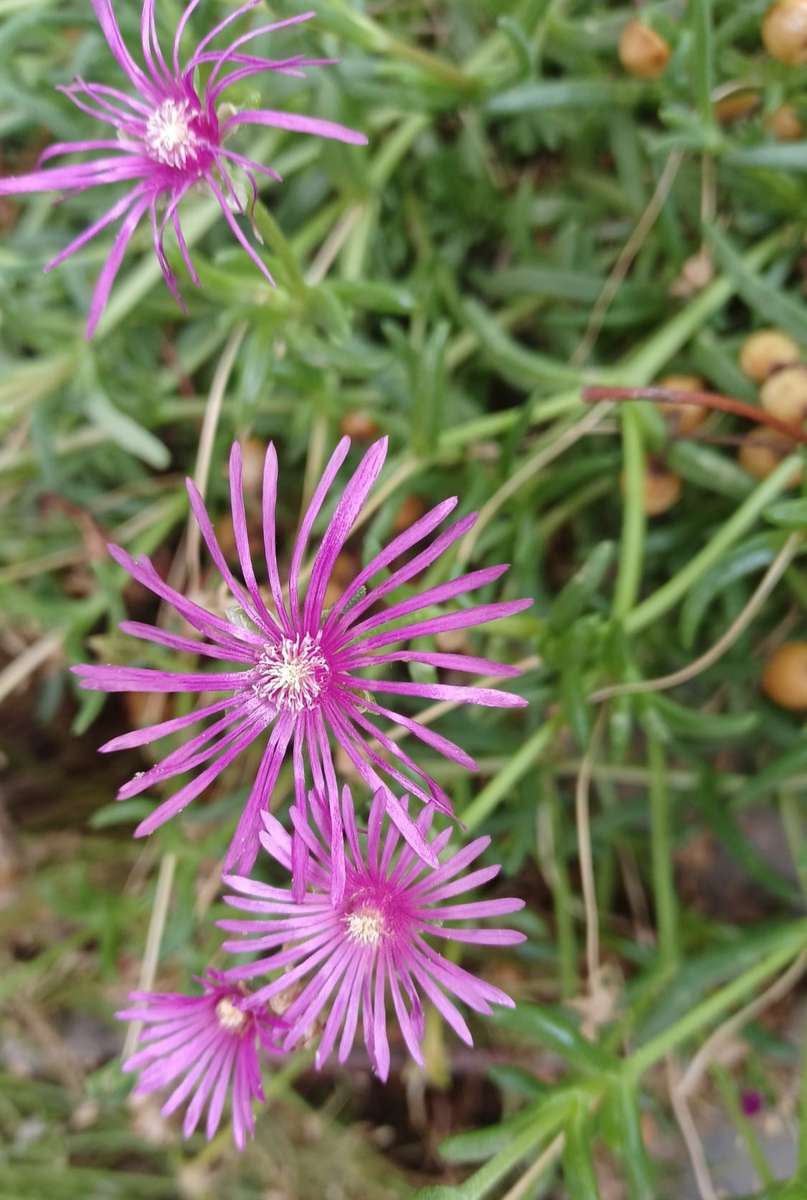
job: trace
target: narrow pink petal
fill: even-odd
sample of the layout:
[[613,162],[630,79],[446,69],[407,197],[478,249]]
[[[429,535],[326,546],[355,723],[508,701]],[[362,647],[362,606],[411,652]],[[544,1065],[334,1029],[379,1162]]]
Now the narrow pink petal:
[[224,557],[201,495],[192,479],[186,478],[186,487],[194,517],[210,554],[219,573],[233,596],[239,603],[245,612],[256,625],[265,627],[268,632],[273,632],[273,626],[265,626],[260,613],[252,598],[236,579]]
[[371,578],[418,542],[429,535],[456,507],[457,497],[452,497],[434,507],[411,526],[393,539],[356,576],[330,610],[325,628],[329,631],[349,604],[361,591]]
[[226,662],[241,662],[254,666],[255,653],[246,647],[238,648],[231,646],[224,647],[218,644],[211,644],[180,636],[154,626],[135,621],[122,621],[119,626],[121,631],[133,637],[185,653],[207,657]]
[[348,678],[356,688],[363,687],[372,693],[378,692],[421,697],[430,699],[455,701],[487,707],[503,707],[508,708],[525,707],[527,702],[523,697],[496,689],[469,686],[423,683],[410,683],[371,679],[367,680]]
[[476,761],[459,746],[449,739],[435,732],[426,726],[404,715],[373,702],[366,702],[365,707],[367,711],[384,717],[392,722],[405,728],[419,738],[422,742],[447,758],[458,763],[471,771],[477,771]]
[[280,715],[273,728],[254,783],[226,856],[223,870],[228,871],[234,867],[242,871],[250,871],[258,853],[262,811],[268,807],[269,799],[275,786],[294,727],[293,717],[285,713]]
[[189,19],[193,12],[198,6],[200,0],[190,0],[183,12],[178,23],[175,33],[172,50],[173,71],[175,76],[179,76],[181,70],[179,58],[181,40]]
[[111,0],[91,0],[97,19],[114,57],[121,68],[142,95],[152,98],[158,98],[153,85],[135,62],[125,45],[113,10]]
[[369,630],[379,628],[394,620],[432,606],[441,604],[458,596],[485,586],[499,579],[509,568],[509,564],[499,564],[493,567],[477,570],[448,581],[408,598],[353,626],[351,630],[351,639],[355,638]]
[[533,604],[533,600],[528,598],[521,600],[502,602],[470,607],[451,613],[425,620],[368,638],[363,643],[364,649],[368,650],[446,631],[472,627],[517,614]]
[[134,837],[147,836],[181,811],[214,781],[245,747],[250,742],[261,733],[262,724],[252,726],[248,741],[240,741],[226,751],[220,758],[168,800],[161,804],[153,813],[137,826]]
[[520,668],[487,659],[463,654],[411,651],[399,651],[381,655],[365,655],[350,659],[350,670],[364,669],[394,662],[419,663],[448,670],[499,676],[504,678],[520,676]]
[[385,956],[379,955],[376,962],[375,991],[373,1014],[373,1044],[375,1067],[377,1073],[382,1082],[386,1082],[389,1073],[390,1059],[389,1044],[387,1035],[385,1009],[386,973],[386,961]]
[[[123,221],[110,253],[98,277],[92,296],[86,332],[86,338],[91,338],[97,326],[123,259],[125,252],[141,218],[150,204],[149,198],[144,198],[136,202]],[[97,5],[102,0],[93,0]]]
[[239,703],[239,698],[229,697],[214,703],[192,711],[188,714],[138,729],[111,739],[99,747],[99,752],[103,753],[134,748],[148,744],[186,728],[209,716],[227,709]]
[[208,673],[202,674],[176,673],[146,668],[134,668],[111,665],[82,665],[70,668],[78,676],[82,687],[91,690],[102,690],[110,692],[129,691],[140,691],[150,693],[169,693],[187,691],[201,692],[230,691],[242,689],[246,672],[234,673]]
[[356,145],[368,145],[368,138],[364,134],[329,120],[267,109],[268,110],[242,110],[223,123],[222,129],[226,130],[248,124],[254,124],[282,129],[286,131],[304,133]]
[[296,628],[300,623],[299,573],[313,526],[338,471],[345,459],[350,447],[350,439],[343,436],[331,456],[312,496],[302,521],[295,543],[289,573],[289,591],[292,619]]
[[282,631],[276,620],[268,610],[260,594],[251,557],[243,493],[243,476],[241,446],[235,441],[231,448],[229,464],[229,476],[231,509],[236,547],[243,576],[256,611],[259,615],[262,623],[277,636],[282,636]]
[[388,814],[403,837],[412,848],[420,859],[434,867],[438,867],[438,861],[430,847],[420,834],[415,823],[404,810],[400,802],[392,793],[388,792],[386,801]]
[[43,268],[46,273],[58,266],[97,235],[101,231],[120,217],[133,205],[137,196],[137,191],[124,196],[104,214],[101,218],[86,229],[66,246],[52,259]]
[[278,469],[277,455],[274,445],[270,441],[265,454],[262,488],[262,516],[265,558],[270,589],[278,616],[287,634],[292,632],[285,606],[279,575],[276,544],[276,512]]
[[230,208],[226,198],[217,184],[212,174],[208,173],[205,178],[207,183],[217,200],[225,218],[237,240],[270,284],[275,287],[275,282],[266,265],[245,236],[239,226]]
[[[187,64],[185,70],[190,70],[200,52],[226,28],[241,17],[245,15],[260,4],[263,0],[247,0],[231,12],[205,35],[198,44]],[[176,35],[180,36],[182,28],[184,28],[184,22],[181,22]],[[191,9],[195,8],[195,3],[191,3]]]
[[[370,590],[353,605],[340,621],[339,626],[341,632],[351,629],[361,616],[384,597],[419,575],[444,554],[449,547],[471,529],[476,520],[476,514],[472,513],[457,521],[443,531],[428,545],[416,555],[394,571],[385,579]],[[348,642],[352,640],[353,634],[344,635],[342,641]]]
[[312,634],[320,627],[320,620],[327,587],[334,564],[349,536],[368,495],[382,468],[387,454],[388,438],[380,439],[368,449],[351,478],[346,485],[320,544],[312,568],[309,588],[305,600],[303,626],[306,631]]

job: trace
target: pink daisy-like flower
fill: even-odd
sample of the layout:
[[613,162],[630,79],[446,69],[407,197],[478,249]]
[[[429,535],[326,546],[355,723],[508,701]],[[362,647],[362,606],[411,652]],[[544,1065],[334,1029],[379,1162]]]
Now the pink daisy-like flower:
[[[492,1004],[514,1007],[510,996],[437,953],[429,938],[482,945],[510,946],[525,941],[524,934],[511,929],[454,927],[454,922],[501,916],[522,909],[525,902],[514,897],[456,904],[446,902],[496,877],[499,865],[464,871],[490,844],[488,836],[477,839],[433,869],[427,866],[385,821],[385,799],[380,791],[373,798],[366,833],[357,827],[350,790],[342,788],[342,823],[348,844],[344,893],[337,907],[331,904],[333,866],[329,807],[312,792],[308,815],[293,806],[290,812],[296,833],[303,839],[311,855],[310,878],[312,887],[297,904],[289,891],[236,875],[224,880],[240,894],[225,897],[227,903],[257,918],[220,921],[222,928],[249,937],[225,943],[226,951],[271,953],[227,973],[232,980],[252,979],[280,969],[281,975],[255,992],[253,1002],[265,1003],[296,985],[302,987],[282,1014],[288,1028],[282,1046],[290,1051],[320,1022],[321,1034],[315,1063],[323,1065],[339,1039],[338,1060],[343,1063],[351,1050],[360,1015],[366,1047],[376,1073],[385,1081],[390,1061],[385,1006],[389,995],[405,1043],[414,1060],[422,1065],[423,1014],[421,996],[428,998],[465,1043],[472,1045],[471,1033],[451,995],[478,1013],[490,1014]],[[262,845],[288,871],[292,865],[292,840],[274,816],[265,812]],[[428,841],[436,859],[444,850],[452,832],[450,827]],[[434,812],[424,808],[417,820],[418,832],[426,840]]]
[[[440,605],[498,581],[508,564],[479,569],[382,607],[381,602],[422,573],[474,524],[474,513],[429,538],[458,503],[455,497],[442,502],[397,536],[359,572],[328,612],[323,606],[332,571],[386,458],[386,438],[370,447],[342,492],[315,552],[307,585],[302,572],[314,525],[350,446],[349,438],[339,442],[310,501],[292,550],[287,593],[281,585],[276,544],[277,456],[271,443],[266,453],[263,481],[263,526],[268,593],[259,588],[249,549],[242,483],[242,453],[237,443],[230,454],[230,493],[234,534],[244,585],[235,577],[221,550],[203,502],[191,480],[187,484],[192,510],[214,563],[246,620],[221,616],[184,597],[160,578],[148,558],[134,559],[119,547],[109,547],[115,560],[204,637],[201,641],[138,622],[122,622],[123,631],[167,648],[236,664],[224,673],[178,672],[110,665],[74,666],[84,688],[106,691],[224,693],[189,713],[113,739],[100,748],[106,751],[142,746],[210,718],[215,720],[149,770],[139,773],[118,791],[123,800],[178,775],[196,771],[194,777],[139,824],[135,836],[147,835],[184,809],[254,740],[266,739],[259,769],[226,859],[225,869],[250,870],[257,853],[261,811],[266,809],[287,751],[291,748],[297,809],[306,812],[306,773],[330,805],[333,842],[335,900],[343,893],[345,866],[332,738],[341,746],[371,791],[395,786],[450,814],[450,797],[372,718],[380,717],[411,732],[432,749],[472,770],[475,761],[455,743],[380,702],[387,695],[503,707],[524,706],[522,697],[491,688],[387,679],[364,674],[377,668],[412,663],[461,672],[517,676],[515,668],[478,657],[400,648],[400,644],[444,631],[469,628],[523,611],[531,599],[479,604],[439,613]],[[387,790],[388,812],[415,849],[433,864],[434,856],[397,798]],[[303,838],[295,838],[295,894],[302,896],[308,852]],[[399,566],[385,570],[420,543],[427,544]]]
[[139,1049],[124,1065],[123,1070],[142,1072],[133,1093],[140,1096],[177,1084],[161,1110],[166,1117],[190,1099],[183,1124],[183,1136],[190,1137],[207,1107],[206,1136],[211,1139],[219,1126],[226,1098],[231,1093],[233,1138],[239,1150],[254,1132],[253,1100],[264,1101],[260,1068],[261,1051],[272,1056],[281,1053],[276,1040],[285,1023],[263,1006],[255,1005],[243,987],[233,983],[220,972],[209,970],[201,981],[204,993],[194,996],[175,993],[131,992],[129,999],[132,1006],[116,1014],[119,1019],[144,1022]]
[[182,301],[163,246],[167,225],[173,226],[180,252],[193,284],[199,284],[180,225],[178,209],[182,200],[195,185],[205,185],[216,199],[235,237],[270,283],[273,278],[236,221],[234,211],[248,215],[233,178],[233,169],[245,172],[254,200],[257,196],[256,173],[279,181],[278,173],[224,146],[227,136],[243,125],[262,125],[365,145],[366,136],[328,120],[272,110],[235,110],[222,104],[223,93],[233,84],[267,70],[298,77],[304,68],[332,61],[299,57],[273,61],[243,52],[242,47],[260,35],[311,19],[312,11],[251,29],[221,49],[210,49],[215,38],[263,0],[248,0],[230,13],[203,37],[183,67],[180,62],[180,44],[189,19],[200,0],[190,0],[175,31],[170,66],[165,58],[155,29],[155,0],[142,0],[141,18],[142,68],[127,50],[110,0],[92,0],[94,11],[115,60],[134,90],[134,95],[106,85],[79,80],[61,89],[80,109],[113,129],[111,138],[52,144],[42,155],[40,162],[75,153],[102,152],[92,160],[0,179],[0,195],[49,191],[76,193],[104,184],[131,183],[125,195],[45,266],[47,272],[58,265],[118,220],[121,225],[93,292],[86,335],[94,333],[128,245],[141,219],[149,213],[155,251],[166,283],[181,306]]

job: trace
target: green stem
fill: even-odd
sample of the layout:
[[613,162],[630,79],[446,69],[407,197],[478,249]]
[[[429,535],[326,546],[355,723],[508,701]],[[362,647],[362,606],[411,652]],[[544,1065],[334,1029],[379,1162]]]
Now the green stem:
[[557,718],[543,725],[523,744],[521,748],[498,774],[486,785],[475,799],[461,815],[461,820],[470,832],[486,819],[490,813],[504,797],[527,772],[538,757],[551,744],[562,721]]
[[557,946],[560,991],[562,999],[567,1000],[577,995],[580,986],[577,970],[577,951],[573,907],[573,893],[570,885],[565,855],[562,850],[562,828],[561,809],[557,786],[553,777],[543,772],[543,790],[549,818],[552,861],[549,882],[552,890]]
[[645,460],[639,414],[636,404],[628,404],[621,410],[622,428],[624,497],[622,532],[618,573],[613,605],[614,617],[621,618],[626,616],[634,606],[638,597],[641,583],[644,537],[646,523],[644,507],[645,473]]
[[669,795],[666,783],[666,764],[662,742],[656,737],[650,736],[648,740],[648,763],[651,776],[650,791],[651,845],[653,887],[656,916],[660,965],[662,970],[672,968],[678,959],[678,930],[677,903],[673,873],[673,853],[671,833]]
[[717,1021],[729,1010],[736,1007],[771,976],[776,974],[807,946],[807,921],[802,920],[791,926],[789,930],[781,935],[780,943],[775,951],[720,990],[711,995],[662,1032],[638,1048],[624,1064],[625,1078],[635,1083],[653,1066],[672,1050]]
[[776,469],[735,511],[703,549],[688,562],[676,575],[649,597],[626,615],[623,626],[627,633],[634,634],[651,625],[666,613],[754,524],[765,507],[789,486],[800,463],[799,455],[789,455]]

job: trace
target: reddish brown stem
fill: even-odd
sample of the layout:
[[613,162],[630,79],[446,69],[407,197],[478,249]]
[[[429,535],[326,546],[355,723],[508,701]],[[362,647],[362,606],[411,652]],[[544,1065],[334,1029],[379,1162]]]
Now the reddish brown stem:
[[799,444],[807,444],[807,431],[780,420],[763,409],[718,393],[674,390],[653,386],[632,388],[604,387],[586,387],[582,389],[582,399],[586,402],[595,403],[607,400],[628,401],[644,399],[669,403],[699,406],[730,413],[759,424],[764,424]]

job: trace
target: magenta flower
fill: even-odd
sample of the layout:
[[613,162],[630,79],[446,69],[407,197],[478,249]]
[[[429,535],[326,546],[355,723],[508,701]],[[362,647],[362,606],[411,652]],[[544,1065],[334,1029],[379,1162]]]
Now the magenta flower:
[[[291,1050],[320,1022],[321,1034],[316,1059],[318,1068],[326,1061],[339,1038],[338,1061],[347,1060],[361,1015],[364,1040],[375,1072],[385,1081],[390,1061],[385,1005],[389,993],[405,1044],[415,1061],[422,1064],[423,1015],[421,995],[430,1000],[463,1041],[472,1046],[471,1032],[451,995],[478,1013],[489,1014],[491,1004],[514,1006],[509,996],[437,953],[428,940],[434,938],[481,945],[514,945],[526,939],[514,929],[453,927],[454,922],[501,916],[521,909],[525,903],[515,897],[448,905],[449,900],[491,880],[499,873],[499,865],[463,873],[491,843],[488,837],[479,838],[431,870],[400,838],[397,828],[389,826],[384,835],[385,803],[381,791],[374,796],[366,832],[358,830],[349,788],[342,791],[342,822],[348,845],[344,894],[338,906],[331,905],[333,863],[329,807],[312,792],[310,814],[291,807],[293,826],[312,856],[310,877],[313,888],[296,904],[290,891],[233,875],[224,880],[241,894],[224,898],[232,906],[256,915],[257,919],[221,921],[222,928],[249,937],[225,943],[226,951],[271,953],[227,973],[232,980],[252,979],[280,969],[281,975],[255,992],[253,1003],[265,1003],[308,978],[283,1014],[288,1029],[282,1046]],[[262,843],[271,856],[289,871],[292,867],[292,840],[274,816],[265,812]],[[450,827],[428,842],[436,859],[444,849],[452,831]],[[426,839],[433,813],[424,808],[417,821],[419,834]]]
[[183,1136],[190,1137],[207,1107],[206,1135],[209,1141],[219,1126],[226,1098],[231,1093],[233,1137],[238,1149],[243,1149],[247,1136],[254,1133],[253,1099],[264,1100],[260,1070],[260,1051],[273,1056],[280,1053],[276,1040],[284,1022],[261,1006],[255,1006],[243,988],[228,981],[222,973],[210,970],[202,980],[203,993],[194,997],[175,993],[130,993],[131,1007],[116,1014],[119,1019],[145,1022],[138,1052],[124,1063],[124,1071],[142,1071],[133,1094],[143,1095],[177,1084],[161,1110],[166,1117],[191,1098],[184,1120]]
[[[533,602],[528,599],[480,604],[439,613],[440,605],[498,581],[507,564],[477,570],[382,607],[380,602],[422,573],[473,525],[475,514],[464,517],[428,540],[456,505],[456,497],[442,502],[397,536],[360,571],[327,613],[323,606],[332,571],[386,458],[387,440],[382,438],[367,451],[335,506],[315,553],[307,584],[303,566],[314,526],[351,443],[346,437],[338,444],[310,501],[292,551],[287,593],[281,585],[276,542],[277,457],[271,444],[266,454],[263,484],[263,530],[269,592],[259,589],[249,550],[242,486],[241,450],[235,443],[230,456],[230,491],[234,533],[244,585],[238,581],[226,561],[199,493],[188,480],[191,507],[216,567],[249,624],[220,616],[183,596],[164,582],[146,557],[136,561],[118,547],[109,547],[114,559],[203,636],[201,641],[138,622],[122,622],[124,632],[172,649],[235,664],[223,673],[178,672],[109,665],[74,666],[84,688],[107,691],[223,693],[188,714],[113,739],[100,748],[105,751],[142,746],[213,717],[213,722],[149,770],[139,773],[118,792],[122,800],[183,773],[197,773],[138,826],[136,836],[147,835],[184,809],[251,743],[262,738],[265,744],[259,769],[224,865],[248,872],[257,854],[261,812],[266,809],[287,751],[291,748],[297,810],[306,813],[306,773],[328,802],[333,840],[335,899],[343,893],[345,869],[339,801],[331,739],[341,746],[370,790],[396,787],[450,814],[451,802],[439,785],[372,719],[378,717],[406,729],[434,750],[472,770],[475,761],[453,742],[380,702],[387,695],[505,707],[524,706],[522,697],[491,688],[368,677],[364,671],[418,662],[443,670],[513,676],[517,669],[478,657],[399,648],[417,638],[475,626],[522,611]],[[435,858],[398,799],[387,791],[388,813],[415,849],[433,864]],[[295,837],[295,895],[302,896],[308,852],[303,837]],[[401,565],[385,570],[420,543],[425,546]]]
[[[109,226],[120,220],[120,228],[93,292],[86,336],[94,333],[128,245],[141,219],[149,213],[155,250],[166,284],[182,306],[176,279],[165,256],[164,237],[169,224],[173,227],[180,252],[193,284],[199,284],[180,225],[177,208],[194,185],[205,185],[216,199],[235,237],[270,283],[273,278],[237,222],[233,210],[248,215],[231,175],[234,168],[242,170],[249,182],[253,200],[257,197],[256,173],[278,180],[278,173],[223,145],[228,135],[244,125],[263,125],[366,145],[366,136],[327,120],[271,110],[233,111],[230,105],[220,108],[224,92],[233,84],[268,70],[299,77],[303,68],[331,61],[298,57],[274,61],[242,52],[242,47],[260,35],[311,19],[312,11],[249,30],[220,50],[208,48],[231,23],[257,6],[262,0],[246,0],[203,37],[184,66],[180,66],[180,44],[189,18],[200,0],[190,0],[176,28],[170,65],[166,61],[157,36],[153,0],[141,0],[141,38],[144,69],[137,64],[124,43],[110,0],[92,0],[94,11],[112,54],[136,94],[81,80],[61,89],[79,109],[112,128],[111,138],[52,144],[41,157],[40,162],[74,153],[102,152],[91,160],[0,180],[0,195],[49,191],[77,193],[103,184],[127,183],[131,189],[44,267],[46,272],[57,266]],[[199,80],[197,68],[202,68],[206,77]]]

